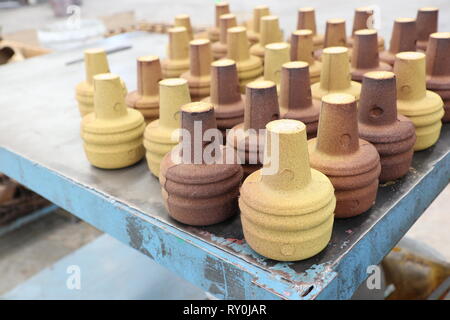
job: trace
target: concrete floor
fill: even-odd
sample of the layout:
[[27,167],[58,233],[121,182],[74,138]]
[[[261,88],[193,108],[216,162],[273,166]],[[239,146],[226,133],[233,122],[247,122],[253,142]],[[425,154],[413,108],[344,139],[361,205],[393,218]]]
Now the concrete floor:
[[80,221],[77,222],[74,218],[66,214],[62,214],[60,209],[52,213],[21,228],[0,237],[0,296],[45,268],[50,266],[57,261],[72,252],[95,239],[101,232],[84,222]]
[[[0,295],[85,244],[96,238],[101,232],[83,222],[75,223],[64,215],[52,214],[0,238],[0,273],[2,278],[0,282]],[[83,0],[82,18],[91,18],[135,9],[137,18],[157,22],[170,22],[176,13],[187,13],[191,15],[193,23],[197,25],[207,25],[213,23],[212,12],[213,1],[197,0],[171,1],[169,6],[167,1],[157,0],[133,0],[127,1]],[[332,0],[313,1],[306,0],[301,2],[301,6],[314,6],[317,10],[318,27],[321,32],[324,28],[324,21],[329,18],[340,17],[347,19],[347,33],[350,29],[354,8],[366,5],[377,5],[380,9],[381,19],[380,34],[389,40],[393,18],[401,16],[414,17],[417,9],[422,6],[436,6],[440,8],[439,30],[450,30],[450,2],[446,0],[430,0],[426,2],[406,0],[345,1],[336,6],[336,2]],[[450,186],[447,187],[428,209],[408,233],[410,237],[424,242],[438,251],[450,262],[450,233],[448,232],[450,223]],[[51,22],[62,20],[54,18],[48,4],[18,9],[0,9],[0,20],[4,34],[32,28],[40,28]],[[285,1],[268,0],[264,1],[247,1],[229,0],[232,9],[242,20],[250,16],[251,8],[257,4],[264,3],[269,5],[273,13],[281,16],[281,24],[287,35],[295,26],[297,4]]]

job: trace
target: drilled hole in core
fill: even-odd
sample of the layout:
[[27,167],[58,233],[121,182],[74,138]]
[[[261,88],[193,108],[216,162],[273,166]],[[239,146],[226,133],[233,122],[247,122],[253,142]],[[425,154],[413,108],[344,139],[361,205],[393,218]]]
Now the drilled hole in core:
[[306,297],[309,293],[311,293],[314,288],[313,284],[312,286],[311,286],[306,290],[302,293],[302,297]]
[[351,137],[349,134],[343,134],[341,137],[340,142],[341,140],[341,144],[343,147],[347,147],[350,143]]
[[369,113],[370,117],[375,118],[376,118],[380,117],[383,113],[383,109],[380,108],[375,106],[375,107],[372,108]]

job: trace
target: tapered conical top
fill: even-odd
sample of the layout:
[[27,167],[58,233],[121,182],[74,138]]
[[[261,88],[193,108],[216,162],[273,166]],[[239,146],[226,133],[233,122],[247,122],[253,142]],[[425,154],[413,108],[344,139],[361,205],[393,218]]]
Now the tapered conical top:
[[345,19],[330,19],[327,20],[325,36],[324,44],[324,48],[340,46],[346,46],[346,42]]
[[314,62],[313,52],[314,48],[313,41],[313,31],[306,29],[297,30],[292,33],[291,40],[291,50],[290,55],[291,61],[304,61],[309,64],[313,64]]
[[181,107],[181,118],[182,138],[182,147],[183,163],[199,164],[204,163],[205,160],[203,156],[205,147],[212,142],[206,139],[205,133],[209,130],[218,130],[214,113],[214,108],[212,104],[204,102],[192,102]]
[[261,18],[261,30],[260,43],[263,47],[268,44],[276,42],[282,42],[282,34],[279,25],[279,20],[277,16],[269,15],[271,16],[265,16]]
[[405,100],[418,100],[426,96],[425,68],[425,56],[423,53],[415,52],[401,52],[396,55],[396,61],[394,67],[395,74],[397,75],[397,93],[398,99]]
[[416,19],[418,47],[422,50],[426,50],[428,41],[431,34],[437,32],[438,26],[438,9],[433,7],[425,7],[419,9],[417,15]]
[[96,48],[94,49],[88,49],[84,51],[85,70],[86,76],[86,81],[91,85],[93,85],[93,77],[98,74],[106,73],[110,72],[106,54],[105,49]]
[[319,125],[317,137],[317,150],[326,154],[333,155],[341,155],[355,153],[359,148],[359,143],[356,101],[352,95],[346,94],[330,94],[322,98],[322,107],[319,120]]
[[366,69],[375,68],[379,66],[378,44],[377,38],[377,34],[376,30],[370,29],[365,29],[357,31],[354,35],[354,43],[353,50],[352,59],[351,63],[353,68],[358,69]]
[[175,27],[185,27],[187,31],[189,39],[190,40],[194,39],[193,38],[193,32],[189,15],[185,14],[182,14],[175,16],[175,24],[174,22]]
[[395,54],[400,52],[409,51],[415,51],[416,49],[417,32],[416,27],[416,21],[411,18],[399,18],[395,20],[391,38],[389,51]]
[[249,51],[249,44],[246,32],[246,28],[238,26],[228,29],[227,50],[227,58],[234,60],[238,63],[245,60],[248,60],[250,56]]
[[[308,185],[311,180],[311,169],[310,169],[305,125],[301,122],[296,120],[283,119],[269,122],[267,126],[264,163],[264,167],[261,172],[262,183],[266,184],[277,190],[286,190],[299,189]],[[266,170],[270,171],[270,174],[264,174]]]
[[169,79],[165,79],[159,82],[160,100],[160,112],[159,125],[166,128],[174,130],[175,129],[180,128],[180,115],[179,115],[181,106],[191,102],[187,81],[185,79],[177,78],[171,78]]
[[123,87],[121,82],[119,76],[109,73],[94,75],[94,110],[96,118],[99,119],[110,120],[119,118],[127,115],[127,109],[123,93]]
[[211,92],[210,101],[215,105],[225,105],[234,103],[241,100],[241,96],[237,72],[236,65],[234,61],[229,59],[223,59],[216,61],[211,64]]
[[227,39],[228,29],[236,26],[237,24],[236,16],[233,14],[225,14],[220,17],[219,27],[220,25],[220,32],[219,39],[220,43],[224,44],[225,46],[227,43]]
[[270,81],[253,81],[246,86],[246,102],[244,114],[244,130],[253,129],[264,129],[267,123],[271,121],[279,118],[279,110],[276,86],[274,82]]
[[181,60],[188,59],[189,55],[189,39],[187,31],[185,27],[175,27],[168,30],[169,36],[169,43],[168,58],[171,60]]
[[197,39],[190,42],[190,75],[197,77],[201,77],[210,74],[210,66],[212,59],[211,54],[211,50],[210,41],[207,39]]
[[312,31],[312,32],[314,36],[317,32],[315,16],[315,12],[314,8],[308,7],[304,7],[306,8],[300,8],[298,11],[297,26],[297,30],[302,29],[307,29]]
[[349,87],[351,81],[349,76],[350,72],[350,65],[348,61],[348,49],[343,47],[333,47],[324,49],[322,57],[322,71],[320,79],[320,87],[327,91],[334,91],[343,90]]
[[253,20],[252,31],[255,33],[260,33],[261,29],[261,19],[262,17],[270,15],[270,11],[268,6],[266,5],[260,5],[256,7],[255,7],[253,11]]
[[162,79],[161,68],[160,62],[158,56],[142,56],[137,59],[138,75],[137,83],[138,91],[139,95],[144,96],[153,96],[158,95],[159,89],[158,83]]
[[355,9],[354,16],[352,31],[352,35],[354,35],[356,31],[364,29],[372,29],[373,22],[372,19],[374,12],[372,8],[368,7],[363,7]]
[[393,124],[397,122],[396,87],[396,83],[395,74],[391,72],[381,71],[375,71],[373,72],[369,72],[364,75],[362,89],[359,104],[359,110],[358,119],[360,123],[375,126],[384,126]]
[[296,110],[304,109],[312,106],[312,98],[310,84],[308,63],[301,61],[293,61],[283,65],[281,73],[280,98],[280,109],[285,112]]
[[290,60],[289,43],[279,42],[281,43],[273,43],[266,45],[265,49],[264,66],[264,79],[275,82],[279,86],[281,77],[281,69],[282,65]]
[[230,13],[230,11],[229,4],[226,2],[217,2],[215,5],[215,25],[218,29],[220,26],[220,18],[222,15]]
[[440,83],[441,81],[442,87],[450,88],[450,32],[442,32],[438,33],[434,33],[430,35],[428,46],[426,54],[426,73],[429,78],[436,78],[435,81]]

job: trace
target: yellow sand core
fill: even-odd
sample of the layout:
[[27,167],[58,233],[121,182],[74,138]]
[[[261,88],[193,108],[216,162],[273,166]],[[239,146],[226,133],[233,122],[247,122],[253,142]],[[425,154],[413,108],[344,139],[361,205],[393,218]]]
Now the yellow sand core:
[[328,54],[339,54],[348,52],[348,49],[345,47],[328,47],[323,50],[323,53]]
[[450,38],[450,32],[435,32],[437,33],[432,33],[430,36],[430,37],[438,39],[446,39]]
[[300,29],[295,31],[292,33],[296,35],[305,36],[312,35],[312,31],[308,29]]
[[415,22],[415,19],[413,18],[398,18],[394,21],[401,23],[406,23]]
[[192,113],[197,113],[206,112],[212,109],[213,109],[213,105],[209,103],[203,102],[193,102],[182,106],[181,109],[182,111]]
[[260,19],[263,20],[270,20],[268,21],[273,20],[278,20],[278,17],[273,15],[267,15],[269,16],[265,16]]
[[84,52],[87,54],[96,54],[105,52],[104,49],[100,48],[89,48],[91,49],[86,49]]
[[354,96],[350,94],[340,93],[334,93],[336,94],[331,94],[325,95],[322,99],[323,102],[330,104],[349,104],[355,102],[356,100]]
[[281,120],[276,120],[269,122],[266,126],[267,130],[271,131],[271,132],[287,134],[296,133],[300,132],[305,129],[305,125],[301,122],[296,120],[287,119],[283,119]]
[[175,19],[180,20],[182,20],[189,19],[189,15],[185,14],[178,14],[180,15],[176,15],[175,18]]
[[173,27],[169,29],[168,30],[169,33],[177,33],[186,32],[187,30],[186,28],[182,26],[177,26],[179,27]]
[[145,62],[157,61],[159,58],[158,56],[152,55],[146,55],[148,56],[144,56],[138,57],[138,61]]
[[228,2],[217,2],[216,5],[216,7],[227,7],[229,5]]
[[220,67],[231,66],[235,64],[235,61],[230,59],[222,59],[220,60],[214,61],[211,65],[215,67]]
[[377,31],[373,29],[363,29],[356,31],[355,34],[360,35],[372,35],[377,33]]
[[284,68],[290,69],[294,69],[305,68],[309,66],[310,65],[306,62],[302,61],[292,61],[290,62],[285,63],[281,66]]
[[257,89],[274,87],[275,85],[275,83],[271,81],[263,80],[257,80],[252,82],[251,82],[247,84],[247,87],[250,88]]
[[312,7],[303,7],[305,8],[300,8],[299,11],[302,12],[309,12],[314,11],[314,8]]
[[266,49],[273,50],[280,50],[288,48],[289,45],[287,43],[283,42],[280,42],[276,43],[271,43],[265,46]]
[[385,71],[371,71],[373,72],[368,72],[364,74],[364,77],[372,79],[380,80],[385,79],[390,79],[395,77],[395,75],[393,72]]
[[260,10],[268,8],[268,6],[266,5],[259,5],[255,7],[255,9]]
[[204,45],[210,42],[208,39],[197,39],[190,41],[190,45],[196,45],[194,46]]
[[93,77],[95,81],[96,80],[111,80],[119,78],[119,76],[115,74],[111,73],[101,73],[103,74],[98,74]]
[[220,20],[225,20],[232,19],[236,17],[236,15],[231,13],[227,13],[229,14],[224,14],[220,16]]
[[420,8],[419,11],[423,12],[427,12],[438,11],[438,8],[434,7],[422,7],[424,8]]
[[161,82],[158,83],[163,86],[176,86],[183,85],[187,83],[187,80],[180,78],[170,78],[159,81]]
[[418,52],[408,51],[406,52],[401,52],[397,54],[396,55],[397,58],[404,60],[416,60],[423,59],[425,58],[425,54]]
[[235,26],[237,27],[233,27],[228,29],[228,33],[238,33],[245,32],[246,30],[246,28],[242,26]]
[[327,23],[335,24],[338,24],[345,23],[345,19],[336,18],[334,19],[329,19],[328,18]]

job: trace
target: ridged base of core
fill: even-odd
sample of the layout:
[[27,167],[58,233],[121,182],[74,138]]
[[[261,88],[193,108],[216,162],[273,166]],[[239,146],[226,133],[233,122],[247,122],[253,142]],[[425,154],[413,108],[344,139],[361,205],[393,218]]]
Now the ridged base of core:
[[94,110],[94,90],[93,86],[88,84],[86,81],[82,81],[76,85],[75,91],[76,93],[76,99],[78,103],[78,107],[81,117],[83,117],[89,113],[93,112]]
[[429,89],[436,93],[442,98],[444,105],[444,115],[442,119],[442,122],[450,122],[450,89],[448,90],[437,90]]
[[154,176],[159,177],[160,171],[160,166],[161,162],[165,155],[173,149],[177,144],[161,144],[149,141],[150,140],[144,140],[144,146],[146,150],[146,158],[148,167],[150,171]]
[[216,60],[221,59],[226,57],[227,53],[227,45],[219,42],[214,42],[211,47],[213,59]]
[[444,111],[445,113],[442,119],[443,122],[450,122],[450,99],[448,100],[444,100]]
[[260,41],[260,33],[256,33],[252,31],[252,30],[247,27],[247,36],[249,43],[250,47],[256,44]]
[[412,100],[397,100],[397,106],[399,113],[410,119],[414,123],[416,134],[416,142],[414,146],[414,151],[418,151],[426,149],[434,145],[439,138],[442,125],[442,119],[444,115],[443,103],[441,97],[436,93],[427,90],[424,99],[411,101]]
[[403,153],[394,155],[386,156],[380,156],[381,167],[381,171],[379,179],[381,183],[383,183],[396,180],[406,175],[409,171],[411,164],[414,151],[415,150],[411,149]]
[[322,67],[322,63],[318,61],[314,61],[314,63],[309,66],[310,84],[312,84],[316,83],[320,81],[320,75]]
[[313,35],[313,48],[314,50],[318,50],[323,48],[324,40],[324,35],[322,34],[315,34],[317,35]]
[[172,218],[182,223],[197,226],[203,226],[215,224],[223,221],[233,216],[239,212],[238,205],[239,187],[242,176],[242,170],[239,165],[234,164],[208,165],[198,165],[174,164],[171,160],[171,155],[169,152],[162,161],[160,175],[159,179],[162,190],[162,197],[166,208]]
[[181,75],[189,70],[189,61],[187,58],[187,60],[175,63],[167,62],[167,60],[161,62],[162,66],[162,74],[163,78],[177,78],[181,76]]
[[160,165],[162,160],[167,153],[171,151],[174,147],[178,145],[179,141],[172,141],[166,130],[161,130],[158,126],[158,121],[154,121],[147,126],[144,134],[144,138],[143,142],[146,152],[146,158],[149,169],[154,176],[159,177],[160,171]]
[[159,100],[158,96],[152,97],[150,100],[146,97],[142,97],[137,91],[133,91],[128,94],[126,98],[126,103],[128,107],[139,111],[144,117],[146,124],[159,118]]
[[254,56],[250,56],[251,59],[237,63],[237,69],[239,82],[241,93],[245,93],[245,88],[247,84],[253,81],[262,76],[263,72],[263,67],[261,61],[258,57]]
[[[363,188],[351,190],[342,190],[344,191],[337,190],[335,191],[336,199],[337,199],[335,213],[335,218],[347,218],[356,216],[361,214],[367,211],[374,205],[377,193],[379,183],[378,179],[367,186]],[[333,177],[329,177],[331,181]]]
[[128,108],[127,115],[122,118],[113,120],[109,122],[97,119],[93,112],[83,117],[81,128],[81,136],[83,140],[85,153],[90,163],[96,167],[106,169],[114,169],[123,168],[134,164],[141,160],[144,156],[145,152],[143,145],[143,135],[145,127],[145,123],[141,114],[137,111]]
[[204,87],[191,87],[190,85],[189,89],[192,103],[193,102],[197,102],[202,100],[210,95],[210,86]]
[[265,49],[260,43],[256,43],[250,47],[250,54],[259,58],[264,62],[264,59]]
[[330,180],[333,185],[337,202],[335,212],[335,218],[343,218],[352,217],[363,213],[373,206],[376,197],[381,169],[380,160],[378,152],[374,146],[365,140],[359,139],[359,149],[355,152],[342,155],[332,155],[320,152],[317,148],[317,139],[308,140],[308,144],[311,166],[326,175]]
[[355,81],[351,81],[350,87],[344,90],[336,91],[331,91],[325,90],[320,87],[320,82],[311,85],[311,91],[313,99],[317,99],[317,100],[321,101],[322,97],[329,94],[340,93],[340,94],[344,93],[353,95],[355,98],[357,103],[359,101],[360,97],[361,88],[361,84]]
[[379,57],[380,61],[388,64],[392,66],[394,66],[395,61],[396,57],[396,53],[391,53],[390,51],[386,50],[379,53]]
[[140,161],[144,156],[145,150],[142,144],[142,138],[122,144],[110,146],[103,146],[84,144],[84,150],[89,161],[93,166],[104,169],[117,169],[130,166]]
[[[442,126],[442,122],[440,120],[432,124],[426,126],[416,127],[416,135],[417,139],[414,147],[414,151],[419,151],[424,150],[429,148],[435,144],[439,138]],[[409,117],[414,123],[415,118]],[[442,117],[444,113],[442,110]]]
[[208,31],[208,37],[211,42],[211,43],[215,43],[215,42],[219,41],[220,29],[216,27],[211,27]]
[[365,73],[375,71],[392,71],[392,66],[386,63],[382,62],[380,62],[378,66],[378,67],[367,69],[356,69],[352,68],[351,70],[352,80],[355,81],[362,82],[363,77]]
[[426,52],[426,51],[428,44],[428,40],[417,40],[416,42],[416,46],[417,50],[424,52]]
[[88,114],[94,111],[93,99],[92,97],[91,102],[88,102],[88,98],[86,97],[81,97],[77,96],[76,98],[78,102],[78,107],[81,118]]
[[[241,189],[241,196],[239,200],[239,204],[241,211],[241,220],[245,239],[249,246],[258,253],[268,258],[280,261],[295,261],[307,259],[317,254],[326,247],[331,237],[334,218],[333,213],[336,203],[331,184],[325,176],[316,170],[312,170],[312,180],[310,185],[300,190],[294,190],[283,192],[279,190],[272,192],[264,187],[259,187],[260,171],[254,173],[246,179]],[[310,193],[314,193],[314,204],[311,200]]]

